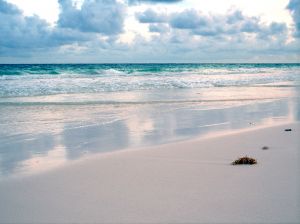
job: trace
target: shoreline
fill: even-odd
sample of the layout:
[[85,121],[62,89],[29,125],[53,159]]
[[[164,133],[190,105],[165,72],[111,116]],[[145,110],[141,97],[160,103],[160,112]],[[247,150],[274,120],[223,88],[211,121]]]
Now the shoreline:
[[[0,206],[0,222],[36,222],[40,223],[51,222],[64,222],[139,223],[193,222],[200,223],[260,223],[264,222],[273,223],[296,223],[300,221],[298,213],[300,209],[299,196],[300,180],[298,176],[299,164],[299,150],[300,142],[298,138],[300,130],[300,122],[289,123],[266,127],[254,127],[249,130],[235,131],[227,134],[196,138],[188,140],[137,149],[132,149],[104,154],[80,160],[54,170],[26,177],[9,179],[0,182],[0,197],[2,202]],[[231,166],[230,163],[237,158],[246,155],[257,158],[258,164],[253,166]],[[292,132],[285,132],[284,128],[292,128]],[[262,150],[262,146],[269,146],[269,150]]]
[[[248,87],[218,87],[216,92],[216,88],[189,89],[168,89],[160,91],[144,91],[116,92],[97,94],[62,95],[38,97],[34,100],[17,98],[23,106],[1,106],[0,111],[2,115],[0,119],[1,126],[0,137],[0,164],[0,180],[20,175],[30,175],[51,170],[85,158],[99,154],[160,145],[183,141],[212,133],[244,129],[250,126],[257,126],[288,121],[299,121],[299,106],[297,99],[297,87],[283,88],[269,88],[265,90]],[[239,99],[260,98],[259,92],[269,93],[263,97],[276,97],[276,100],[236,101],[231,102],[227,101],[213,102],[217,99]],[[131,102],[155,102],[157,101],[166,102],[182,99],[184,103],[163,103],[128,105],[122,103]],[[93,105],[87,103],[95,100],[101,102],[106,99],[122,104],[118,105],[109,104]],[[190,103],[201,99],[210,100],[205,103]],[[36,105],[28,105],[26,104],[35,101],[39,103]],[[69,105],[77,101],[80,104]]]
[[[0,183],[3,182],[11,181],[25,178],[29,178],[32,176],[37,176],[44,175],[50,172],[55,172],[58,170],[64,169],[70,166],[76,166],[76,165],[103,158],[125,153],[129,153],[137,151],[150,150],[154,150],[157,148],[167,148],[175,146],[178,144],[188,144],[200,142],[205,141],[212,141],[219,138],[226,137],[238,134],[241,134],[249,132],[258,131],[262,129],[267,129],[282,126],[287,126],[295,124],[299,124],[300,127],[300,122],[294,121],[292,122],[284,119],[280,121],[268,123],[256,124],[252,123],[247,127],[236,129],[228,129],[223,130],[221,129],[212,131],[205,134],[198,135],[187,138],[179,139],[181,138],[171,140],[168,142],[158,143],[158,144],[126,148],[112,151],[99,152],[95,154],[88,154],[80,158],[75,160],[71,160],[58,165],[54,165],[53,167],[45,168],[43,167],[39,170],[28,172],[23,172],[9,175],[9,176],[0,179]],[[207,127],[214,126],[218,126],[219,124],[214,125],[210,125]]]

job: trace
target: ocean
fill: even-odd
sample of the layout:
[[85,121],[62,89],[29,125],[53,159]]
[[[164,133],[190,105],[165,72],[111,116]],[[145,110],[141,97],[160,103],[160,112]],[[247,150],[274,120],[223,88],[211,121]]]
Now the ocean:
[[52,65],[0,65],[0,97],[44,96],[58,94],[90,93],[116,92],[142,90],[180,89],[240,86],[249,86],[261,84],[274,84],[292,81],[292,82],[299,81],[299,72],[300,64],[56,64]]
[[0,178],[43,171],[65,164],[69,161],[76,160],[97,154],[143,147],[204,136],[216,132],[247,128],[252,125],[257,126],[277,122],[300,121],[300,64],[48,64],[37,64],[35,65],[0,65]]

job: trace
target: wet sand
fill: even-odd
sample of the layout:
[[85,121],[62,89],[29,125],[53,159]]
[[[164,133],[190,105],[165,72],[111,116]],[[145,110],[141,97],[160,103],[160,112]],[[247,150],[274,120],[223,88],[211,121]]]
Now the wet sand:
[[[195,139],[146,148],[107,153],[72,162],[65,166],[46,172],[25,177],[9,178],[0,182],[0,223],[7,223],[150,223],[298,223],[300,219],[299,213],[300,209],[299,197],[300,181],[299,175],[300,123],[290,123],[264,128],[255,128],[244,131],[236,131],[229,134],[211,135],[205,138]],[[229,165],[233,160],[245,155],[253,157],[259,161],[257,165],[249,166],[245,165],[239,166]],[[292,132],[285,132],[285,128],[291,128]],[[268,146],[268,150],[262,150],[262,146]]]

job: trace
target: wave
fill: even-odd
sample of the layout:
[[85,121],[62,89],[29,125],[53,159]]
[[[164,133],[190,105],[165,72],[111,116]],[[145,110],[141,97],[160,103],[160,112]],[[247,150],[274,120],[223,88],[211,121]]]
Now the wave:
[[60,64],[20,65],[0,65],[0,77],[2,76],[39,75],[56,75],[65,74],[90,75],[105,74],[109,75],[120,74],[134,74],[138,75],[155,74],[153,75],[169,73],[195,72],[201,74],[224,74],[261,73],[272,73],[279,70],[284,71],[288,71],[299,70],[300,64]]
[[277,83],[290,82],[300,82],[300,64],[292,65],[261,65],[251,64],[243,65],[231,64],[227,65],[207,64],[203,65],[195,64],[136,64],[132,65],[118,64],[110,65],[0,65],[0,97],[11,97],[38,96],[58,94],[88,93],[114,92],[144,90],[177,89],[208,88],[218,87],[272,85],[277,86]]
[[197,100],[162,100],[140,101],[70,101],[66,102],[58,101],[54,102],[53,100],[52,102],[34,101],[30,102],[26,101],[10,101],[0,102],[0,106],[72,106],[83,105],[81,106],[90,105],[140,105],[163,104],[175,104],[198,103],[206,103],[229,102],[234,102],[257,101],[279,100],[279,98],[277,97],[266,97],[262,98],[258,97],[253,97],[255,98],[251,98],[217,99],[209,99],[205,100],[201,99]]

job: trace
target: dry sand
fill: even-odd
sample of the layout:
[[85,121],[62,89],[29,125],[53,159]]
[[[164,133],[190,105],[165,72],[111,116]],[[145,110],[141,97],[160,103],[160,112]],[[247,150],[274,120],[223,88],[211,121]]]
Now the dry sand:
[[[300,180],[299,175],[300,123],[289,124],[247,131],[221,136],[169,144],[140,150],[132,150],[96,156],[52,171],[28,177],[10,179],[0,182],[0,222],[5,223],[13,222],[40,223],[188,223],[300,223],[300,217]],[[258,164],[251,166],[231,166],[231,162],[238,157],[247,155],[257,159]],[[284,128],[293,128],[292,132],[285,132]],[[269,150],[262,150],[262,146],[268,146]]]

